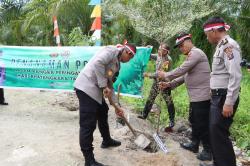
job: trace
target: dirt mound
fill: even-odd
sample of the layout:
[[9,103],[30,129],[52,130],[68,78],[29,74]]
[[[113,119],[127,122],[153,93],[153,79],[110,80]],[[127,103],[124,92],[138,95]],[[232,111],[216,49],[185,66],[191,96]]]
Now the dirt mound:
[[140,161],[137,162],[139,163],[138,166],[152,165],[155,166],[163,166],[163,164],[167,166],[181,166],[178,163],[176,156],[173,154],[163,155],[165,154],[160,153],[158,154],[149,154],[151,155],[141,157]]

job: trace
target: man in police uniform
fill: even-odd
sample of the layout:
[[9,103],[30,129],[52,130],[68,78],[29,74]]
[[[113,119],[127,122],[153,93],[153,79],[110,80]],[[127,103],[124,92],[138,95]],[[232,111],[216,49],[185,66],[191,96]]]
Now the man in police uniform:
[[[111,138],[109,129],[108,120],[108,106],[103,97],[103,93],[107,97],[115,96],[112,88],[113,80],[112,76],[116,76],[120,68],[120,62],[124,63],[128,61],[133,58],[136,53],[136,48],[134,45],[126,43],[123,47],[118,48],[110,46],[105,47],[101,50],[91,59],[80,73],[77,78],[74,84],[77,96],[79,100],[80,111],[80,144],[81,150],[85,158],[85,166],[103,166],[103,164],[97,162],[94,157],[92,144],[93,140],[93,133],[96,127],[96,123],[98,122],[98,127],[102,137],[103,137],[103,141],[100,148],[105,148],[118,146],[122,143]],[[122,117],[123,112],[115,112]]]
[[181,143],[181,147],[196,153],[199,151],[199,147],[200,141],[202,141],[203,147],[203,151],[197,155],[197,158],[201,160],[212,160],[212,156],[210,148],[208,133],[208,129],[210,100],[210,87],[209,83],[210,75],[210,69],[207,57],[205,53],[200,49],[194,46],[191,40],[191,35],[183,32],[178,35],[176,42],[176,47],[179,47],[180,51],[186,56],[186,60],[184,61],[182,65],[171,71],[164,73],[166,72],[158,71],[158,77],[171,82],[161,82],[159,86],[163,89],[169,87],[173,89],[178,86],[185,82],[188,92],[190,100],[190,113],[189,120],[191,124],[192,130],[192,138],[190,143]]
[[[166,72],[169,70],[171,63],[171,57],[167,54],[169,54],[169,49],[170,49],[168,45],[164,43],[161,43],[158,50],[158,55],[153,54],[152,53],[150,58],[156,61],[156,71],[161,70]],[[151,88],[150,93],[143,111],[141,115],[137,116],[139,117],[137,118],[146,119],[150,111],[157,96],[160,92],[158,85],[159,82],[156,76],[156,73],[144,73],[144,77],[148,77],[154,79],[154,81]],[[175,110],[173,102],[171,95],[171,89],[169,88],[162,90],[162,96],[164,99],[166,103],[168,109],[169,117],[169,126],[165,128],[165,132],[169,132],[172,131],[172,127],[174,126]]]
[[[233,121],[233,118],[237,109],[239,103],[239,99],[240,83],[242,77],[240,64],[241,60],[241,52],[238,43],[229,36],[226,31],[230,28],[224,21],[221,17],[213,17],[208,19],[205,23],[203,27],[208,40],[212,44],[217,44],[216,49],[213,57],[211,78],[210,83],[212,95],[211,103],[210,118],[209,128],[212,151],[213,156],[214,160],[213,166],[236,166],[236,161],[235,154],[233,148],[232,143],[229,137],[230,134],[229,129]],[[201,164],[201,166],[206,166],[206,164]]]

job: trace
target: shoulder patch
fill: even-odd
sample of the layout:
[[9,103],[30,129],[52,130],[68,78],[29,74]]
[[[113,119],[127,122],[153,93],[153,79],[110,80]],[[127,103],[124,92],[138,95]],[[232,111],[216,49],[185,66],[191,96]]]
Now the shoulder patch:
[[220,48],[222,46],[226,46],[224,45],[228,44],[228,39],[226,38],[224,39],[220,42],[218,47]]
[[234,47],[230,46],[226,48],[225,47],[224,51],[228,58],[230,60],[234,58],[233,52],[233,48]]

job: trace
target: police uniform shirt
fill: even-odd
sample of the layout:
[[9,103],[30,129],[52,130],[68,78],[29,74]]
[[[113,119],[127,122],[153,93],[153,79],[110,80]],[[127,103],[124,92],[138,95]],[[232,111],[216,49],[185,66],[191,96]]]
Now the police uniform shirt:
[[234,40],[228,35],[227,34],[224,38],[219,41],[217,45],[216,50],[213,56],[212,70],[210,83],[211,89],[227,89],[227,94],[225,104],[230,105],[234,105],[234,104],[237,99],[239,95],[241,77],[242,77],[241,69],[240,65],[241,59],[241,51],[239,46],[237,42]]
[[186,86],[187,87],[190,100],[190,102],[196,102],[209,100],[211,98],[210,93],[210,68],[206,54],[200,49],[195,47],[193,47],[189,53],[186,59],[181,66],[165,74],[165,78],[166,80],[170,80],[171,88],[177,87],[178,86],[184,82],[185,82]]
[[[107,46],[102,49],[93,56],[87,64],[82,70],[75,81],[74,86],[76,88],[84,92],[93,99],[97,101],[98,103],[102,104],[103,93],[102,89],[108,86],[112,89],[112,83],[108,81],[118,72],[120,68],[120,64],[118,54],[119,56],[120,51],[117,47]],[[114,94],[113,92],[113,97],[112,95],[113,100],[115,99]]]

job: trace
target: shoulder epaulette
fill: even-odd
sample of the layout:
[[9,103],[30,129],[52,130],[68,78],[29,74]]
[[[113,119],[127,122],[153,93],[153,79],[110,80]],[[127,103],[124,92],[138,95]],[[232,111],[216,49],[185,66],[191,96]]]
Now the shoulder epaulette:
[[226,38],[225,37],[223,44],[224,45],[226,45],[228,43],[228,39]]
[[220,48],[222,45],[226,45],[228,43],[228,39],[226,38],[222,40],[218,47]]

